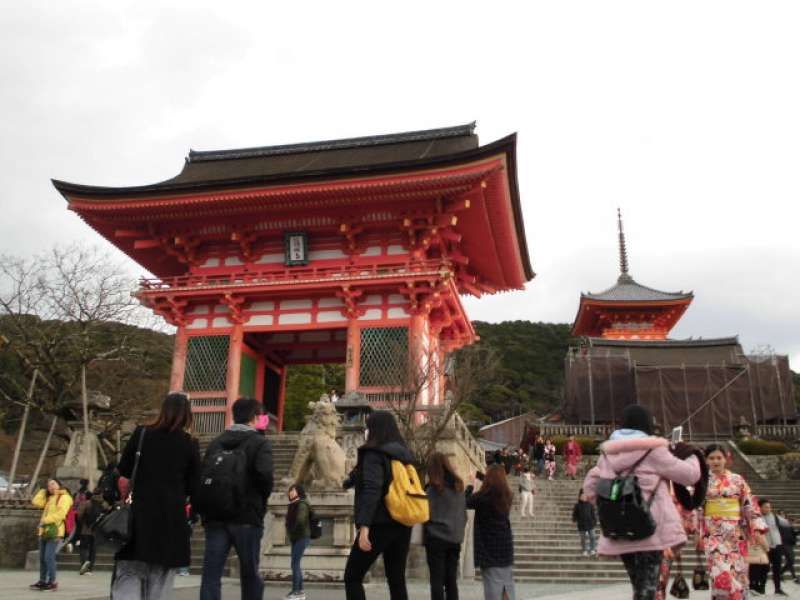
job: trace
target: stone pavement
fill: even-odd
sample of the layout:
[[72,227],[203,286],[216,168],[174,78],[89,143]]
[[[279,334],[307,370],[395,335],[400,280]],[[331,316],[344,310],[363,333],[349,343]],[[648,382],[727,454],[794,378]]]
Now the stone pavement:
[[[526,600],[544,598],[548,600],[629,600],[632,593],[628,584],[594,585],[559,583],[552,584],[538,583],[517,583],[517,600]],[[111,573],[99,573],[89,576],[81,576],[74,572],[61,572],[59,576],[59,590],[50,597],[68,600],[107,600]],[[11,598],[18,600],[40,599],[49,592],[28,591],[28,586],[35,581],[35,575],[28,571],[0,571],[0,599]],[[197,600],[200,581],[199,576],[176,577],[173,600]],[[306,590],[309,600],[345,599],[342,586],[327,586],[308,584]],[[459,589],[461,600],[483,600],[482,587],[479,582],[462,582]],[[386,585],[381,582],[366,584],[366,589],[368,600],[389,600]],[[430,597],[426,581],[409,582],[409,597],[413,600],[426,600]],[[288,585],[281,583],[268,583],[264,600],[282,600],[289,590]],[[237,600],[241,597],[238,580],[224,580],[223,591],[223,600]],[[787,581],[784,586],[790,597],[800,600],[800,586]],[[710,593],[691,591],[691,600],[710,600]],[[768,592],[767,597],[776,597]]]

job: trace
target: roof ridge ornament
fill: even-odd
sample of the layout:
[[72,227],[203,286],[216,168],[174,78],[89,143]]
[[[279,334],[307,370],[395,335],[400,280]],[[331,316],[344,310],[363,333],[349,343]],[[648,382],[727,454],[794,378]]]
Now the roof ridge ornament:
[[621,214],[621,209],[618,207],[617,211],[618,215],[618,227],[619,249],[619,253],[620,275],[618,279],[618,283],[631,282],[634,281],[629,274],[629,266],[627,253],[626,242]]

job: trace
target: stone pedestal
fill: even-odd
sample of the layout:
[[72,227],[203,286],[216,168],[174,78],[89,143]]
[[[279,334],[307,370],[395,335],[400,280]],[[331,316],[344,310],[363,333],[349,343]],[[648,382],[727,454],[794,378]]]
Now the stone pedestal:
[[90,430],[87,437],[84,431],[82,422],[72,422],[67,424],[73,431],[63,464],[56,470],[56,476],[70,491],[79,488],[79,480],[85,478],[90,480],[90,489],[92,489],[99,479],[101,472],[98,468],[98,452],[99,440],[96,433]]
[[[303,560],[304,579],[308,581],[327,582],[342,581],[346,562],[354,537],[353,514],[353,491],[318,491],[309,495],[309,501],[316,515],[320,519],[323,529],[323,537],[312,541],[305,553]],[[265,525],[265,534],[262,549],[261,571],[264,578],[272,580],[291,580],[291,545],[285,529],[285,520],[288,504],[285,494],[272,494],[269,501],[269,509]]]

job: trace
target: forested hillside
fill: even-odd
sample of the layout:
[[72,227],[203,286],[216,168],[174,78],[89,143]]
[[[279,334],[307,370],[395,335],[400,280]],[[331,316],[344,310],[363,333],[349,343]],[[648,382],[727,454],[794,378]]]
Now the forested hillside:
[[564,360],[570,339],[568,324],[535,323],[528,321],[508,321],[494,324],[476,321],[474,325],[480,338],[480,345],[490,347],[498,356],[498,366],[494,373],[489,373],[478,394],[471,398],[462,413],[468,420],[488,423],[532,410],[544,414],[557,408],[561,400],[563,389]]

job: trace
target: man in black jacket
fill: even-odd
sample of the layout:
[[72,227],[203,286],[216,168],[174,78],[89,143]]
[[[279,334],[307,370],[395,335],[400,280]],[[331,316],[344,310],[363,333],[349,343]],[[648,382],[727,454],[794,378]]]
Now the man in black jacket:
[[210,463],[219,460],[227,453],[242,452],[246,460],[242,481],[237,484],[239,505],[238,514],[222,519],[213,515],[211,510],[204,511],[204,506],[199,507],[203,520],[206,540],[200,596],[200,600],[221,600],[221,577],[231,546],[235,548],[240,564],[240,578],[243,600],[261,600],[263,596],[263,582],[259,574],[259,562],[263,525],[268,499],[273,487],[273,465],[271,443],[254,427],[261,412],[261,403],[251,398],[240,398],[232,405],[233,425],[210,443],[205,455],[203,465],[204,478]]

